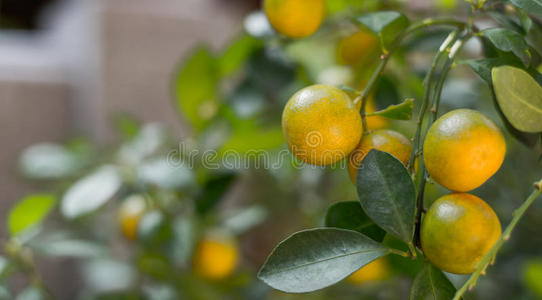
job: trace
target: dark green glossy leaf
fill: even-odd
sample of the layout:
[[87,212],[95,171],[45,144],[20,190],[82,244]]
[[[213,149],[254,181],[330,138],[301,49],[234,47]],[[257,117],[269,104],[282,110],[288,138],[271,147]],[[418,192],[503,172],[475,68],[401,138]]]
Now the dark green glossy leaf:
[[394,11],[382,11],[378,12],[367,14],[361,16],[356,19],[359,23],[365,26],[379,36],[381,43],[384,47],[388,46],[397,36],[398,34],[406,29],[409,23],[408,18],[404,15],[398,12]]
[[212,208],[216,206],[221,199],[234,181],[237,176],[233,173],[229,173],[225,174],[222,174],[211,177],[205,184],[200,194],[196,198],[196,210],[198,214],[203,215],[209,212]]
[[81,179],[74,184],[67,190],[62,199],[61,208],[61,213],[68,218],[75,218],[92,212],[100,207],[108,201],[115,195],[122,185],[121,177],[116,167],[110,166],[103,166],[94,172]]
[[542,0],[511,0],[511,3],[518,7],[522,9],[527,13],[529,13],[535,15],[539,17],[542,17]]
[[456,290],[454,286],[442,272],[430,264],[426,264],[420,273],[416,277],[411,288],[409,300],[449,300],[454,297]]
[[391,105],[384,109],[376,112],[367,114],[369,116],[377,115],[391,119],[400,120],[410,120],[412,116],[412,112],[414,105],[414,99],[407,99],[403,102],[395,105]]
[[358,201],[349,201],[347,202],[339,202],[332,205],[327,211],[325,222],[326,227],[334,227],[338,228],[358,231],[363,228],[374,223],[370,219],[365,213],[362,209]]
[[508,52],[513,52],[517,57],[521,59],[525,66],[529,65],[531,57],[528,46],[524,38],[518,33],[512,30],[503,28],[491,28],[491,29],[482,30],[482,34],[490,40],[495,47],[503,51]]
[[522,34],[524,34],[528,31],[515,21],[512,16],[502,13],[495,11],[489,11],[488,14],[489,15],[496,21],[505,27],[512,30]]
[[542,132],[542,87],[526,72],[520,69],[509,66],[502,66],[492,69],[493,84],[498,103],[504,114],[514,127],[525,132]]
[[204,128],[210,119],[215,115],[219,105],[217,99],[216,87],[218,75],[217,74],[216,60],[208,50],[202,47],[194,51],[183,64],[174,81],[174,89],[176,97],[176,106],[180,115],[188,119],[194,128],[198,131]]
[[403,164],[391,154],[373,149],[366,156],[362,162],[358,171],[357,178],[357,192],[362,207],[366,213],[375,223],[388,232],[407,243],[411,242],[414,232],[415,208],[415,189],[411,178]]
[[327,211],[325,222],[326,227],[332,227],[357,231],[371,238],[376,241],[381,242],[384,237],[385,232],[371,221],[371,220],[365,213],[361,207],[359,201],[349,201],[345,202],[339,202],[332,205]]
[[299,293],[312,291],[324,288],[338,282],[365,265],[378,258],[389,253],[389,249],[382,245],[355,231],[332,228],[320,228],[297,232],[279,244],[274,250],[258,274],[258,278],[274,288],[286,292]]
[[36,194],[27,196],[10,210],[8,218],[8,227],[12,236],[30,227],[38,225],[47,215],[52,209],[56,203],[56,197],[48,194]]

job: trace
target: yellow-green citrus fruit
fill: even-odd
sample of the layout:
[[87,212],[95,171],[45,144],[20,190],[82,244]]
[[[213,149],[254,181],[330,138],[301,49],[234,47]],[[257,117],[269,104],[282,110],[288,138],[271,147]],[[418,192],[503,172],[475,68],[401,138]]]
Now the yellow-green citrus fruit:
[[500,167],[504,159],[506,151],[506,146],[504,138],[498,127],[488,118],[479,112],[468,109],[458,109],[445,114],[434,123],[427,133],[423,148],[424,161],[428,172],[435,181],[452,191],[461,192],[469,191],[478,187],[488,180]]
[[357,65],[366,61],[370,58],[378,53],[378,39],[372,33],[361,30],[339,41],[337,49],[337,59],[339,63],[347,65]]
[[401,134],[395,131],[387,129],[376,130],[367,132],[362,138],[358,146],[350,155],[348,162],[348,170],[351,181],[355,183],[359,166],[371,149],[374,149],[387,152],[389,153],[398,159],[406,166],[408,163],[412,150],[412,146],[409,140]]
[[362,134],[361,117],[350,97],[340,89],[324,85],[313,85],[302,89],[293,95],[285,106],[282,116],[282,125],[285,138],[289,148],[293,155],[303,162],[314,165],[328,165],[341,160],[351,153],[359,142]]
[[314,33],[320,26],[325,16],[325,0],[264,0],[264,10],[270,23],[277,31],[285,36],[293,38],[299,38],[308,36]]
[[361,284],[371,282],[375,282],[380,281],[386,279],[389,275],[389,266],[387,261],[383,258],[379,258],[368,264],[363,267],[346,278],[346,281],[352,284]]
[[431,206],[423,218],[420,236],[424,255],[437,267],[448,272],[458,274],[468,274],[473,272],[477,263],[491,248],[499,238],[501,234],[501,227],[498,217],[490,206],[480,198],[467,193],[453,193],[437,199]]
[[232,274],[238,262],[239,257],[236,243],[232,239],[215,237],[209,236],[200,241],[197,246],[194,253],[193,262],[194,270],[200,277],[211,280],[218,280],[223,279]]
[[118,220],[120,224],[124,236],[131,240],[135,240],[137,235],[137,228],[139,221],[144,213],[146,208],[145,201],[143,197],[137,195],[133,195],[124,200],[121,205],[119,209],[118,216]]

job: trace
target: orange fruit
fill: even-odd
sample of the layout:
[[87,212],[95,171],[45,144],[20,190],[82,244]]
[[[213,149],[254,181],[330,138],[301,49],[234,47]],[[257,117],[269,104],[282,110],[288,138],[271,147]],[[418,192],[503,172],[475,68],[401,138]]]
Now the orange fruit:
[[135,240],[137,236],[137,228],[139,221],[146,210],[146,206],[145,201],[143,197],[138,195],[132,195],[123,201],[119,209],[118,218],[124,236],[131,240]]
[[284,135],[290,151],[300,160],[306,163],[316,165],[327,165],[332,164],[343,159],[352,152],[360,140],[362,133],[361,118],[359,112],[349,96],[339,88],[323,85],[313,85],[302,89],[293,95],[285,106],[282,116],[282,126]]
[[196,273],[203,278],[213,280],[223,279],[232,274],[238,262],[239,258],[237,246],[234,240],[228,237],[212,235],[208,235],[198,243],[194,253],[193,262],[194,269]]
[[367,31],[362,30],[340,40],[337,47],[337,59],[340,64],[351,65],[358,65],[367,61],[378,53],[379,42],[375,35]]
[[263,7],[270,23],[278,32],[288,37],[295,38],[305,37],[314,33],[320,26],[325,16],[325,0],[265,0]]
[[371,282],[375,282],[380,281],[386,279],[389,275],[389,266],[387,261],[383,258],[379,258],[364,266],[357,271],[351,274],[350,276],[346,278],[346,281],[352,284],[361,284]]
[[473,272],[477,263],[491,248],[499,238],[501,234],[501,227],[498,217],[490,206],[481,199],[473,195],[465,193],[453,193],[437,199],[431,206],[423,218],[420,235],[422,248],[425,256],[437,267],[448,272],[458,274],[468,274]]
[[378,130],[370,131],[363,136],[358,146],[350,155],[348,162],[348,170],[350,178],[355,184],[357,175],[358,169],[362,161],[372,148],[373,149],[387,152],[389,153],[398,159],[406,166],[408,163],[412,150],[412,146],[409,140],[401,134],[395,131],[387,129],[380,129]]
[[461,192],[469,191],[478,187],[488,180],[500,167],[504,159],[506,151],[506,146],[504,138],[498,127],[488,118],[479,112],[468,109],[459,109],[448,112],[438,119],[431,127],[426,136],[423,148],[423,158],[428,172],[435,181],[452,191]]

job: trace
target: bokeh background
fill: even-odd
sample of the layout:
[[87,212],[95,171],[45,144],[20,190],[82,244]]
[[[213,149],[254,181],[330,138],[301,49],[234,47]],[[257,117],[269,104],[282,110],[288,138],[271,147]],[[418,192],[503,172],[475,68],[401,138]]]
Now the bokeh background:
[[[63,299],[407,299],[409,285],[420,263],[397,258],[387,262],[386,277],[359,284],[343,283],[310,295],[289,295],[272,290],[256,279],[255,274],[275,245],[293,232],[322,225],[327,207],[338,201],[356,201],[356,192],[344,169],[300,166],[289,156],[281,156],[285,148],[280,127],[280,113],[290,94],[311,83],[346,84],[360,89],[374,67],[375,53],[361,53],[365,60],[347,64],[336,57],[339,41],[358,30],[344,20],[356,14],[382,9],[399,9],[413,19],[436,15],[463,16],[469,7],[459,0],[371,1],[328,0],[329,15],[324,27],[307,40],[287,41],[276,36],[259,10],[259,0],[4,0],[0,3],[0,210],[0,236],[4,253],[12,238],[7,224],[11,207],[27,195],[45,191],[61,198],[74,182],[106,163],[123,170],[123,187],[110,202],[81,219],[69,220],[56,208],[28,245],[33,254],[37,270],[51,295]],[[542,204],[537,202],[528,212],[493,266],[468,299],[542,299]],[[542,174],[538,146],[524,145],[507,133],[508,153],[502,169],[488,182],[474,192],[493,206],[504,226],[530,191],[532,182]],[[393,60],[373,95],[374,110],[410,97],[420,99],[423,93],[422,80],[436,48],[446,36],[446,31],[434,30],[411,38]],[[241,259],[234,275],[219,282],[203,280],[192,274],[190,253],[202,233],[222,228],[237,240]],[[457,64],[445,85],[441,111],[462,107],[480,109],[504,128],[485,84],[465,65]],[[148,246],[143,237],[136,243],[122,238],[114,215],[125,198],[135,193],[146,195],[165,221],[159,226],[158,242],[153,233]],[[286,159],[278,168],[264,169],[249,163],[247,167],[221,167],[217,170],[206,170],[199,161],[194,167],[164,168],[164,158],[186,159],[180,149],[216,150],[220,159],[228,149],[243,154],[250,150],[263,150],[271,160]],[[25,271],[2,276],[2,298],[46,299]],[[374,120],[373,127],[391,127],[411,137],[414,129],[412,122]],[[482,45],[473,41],[464,48],[463,59],[481,57]],[[434,184],[429,186],[425,201],[430,202],[447,191]],[[484,29],[499,21],[489,16],[478,25]],[[465,277],[449,275],[453,282],[459,285]],[[2,258],[0,266],[9,265],[9,258]],[[62,241],[85,241],[66,246]],[[170,232],[160,239],[163,230]]]

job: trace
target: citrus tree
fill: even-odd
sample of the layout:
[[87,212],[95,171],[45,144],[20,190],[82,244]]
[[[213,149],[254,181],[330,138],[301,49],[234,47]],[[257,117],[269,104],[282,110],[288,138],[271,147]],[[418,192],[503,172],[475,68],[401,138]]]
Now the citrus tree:
[[[450,70],[459,63],[467,65],[488,84],[496,109],[510,134],[527,145],[536,145],[542,131],[542,93],[540,73],[536,69],[540,63],[540,43],[535,36],[540,34],[541,3],[534,1],[466,1],[469,14],[459,18],[432,18],[412,20],[400,12],[387,10],[357,15],[344,21],[353,22],[363,34],[356,33],[339,43],[339,53],[344,61],[359,65],[372,46],[378,44],[376,66],[361,89],[344,85],[336,86],[321,84],[306,86],[292,95],[282,113],[282,128],[290,153],[305,164],[320,166],[334,165],[347,160],[350,177],[355,184],[359,202],[338,202],[327,210],[325,227],[306,230],[295,233],[280,243],[272,252],[258,274],[259,278],[273,288],[289,293],[305,293],[325,288],[347,278],[353,278],[388,254],[414,259],[424,258],[424,264],[411,284],[410,299],[461,299],[467,290],[475,286],[478,279],[495,260],[500,249],[528,208],[542,192],[542,178],[527,178],[535,182],[532,193],[514,213],[511,222],[502,231],[500,221],[490,205],[470,192],[483,184],[498,171],[505,158],[506,144],[502,131],[490,118],[475,110],[465,108],[452,110],[441,115],[440,106],[442,90]],[[409,51],[401,46],[412,36],[435,27],[447,29],[448,34],[436,52],[423,81],[423,97],[417,101],[410,99],[375,112],[367,110],[376,85],[395,53]],[[326,3],[322,0],[265,0],[263,6],[270,23],[286,42],[309,36],[317,31],[325,16]],[[411,140],[396,131],[372,128],[367,120],[375,116],[398,120],[411,120],[415,104],[418,109],[415,115],[415,129]],[[483,57],[460,61],[462,50],[470,40],[477,40],[483,48]],[[439,184],[451,192],[437,199],[425,199],[424,194],[428,180]],[[457,290],[442,271],[458,274],[471,274],[468,280]],[[498,25],[480,29],[477,21],[488,17],[494,19]],[[364,51],[349,49],[359,45]],[[401,242],[389,243],[390,238]]]

